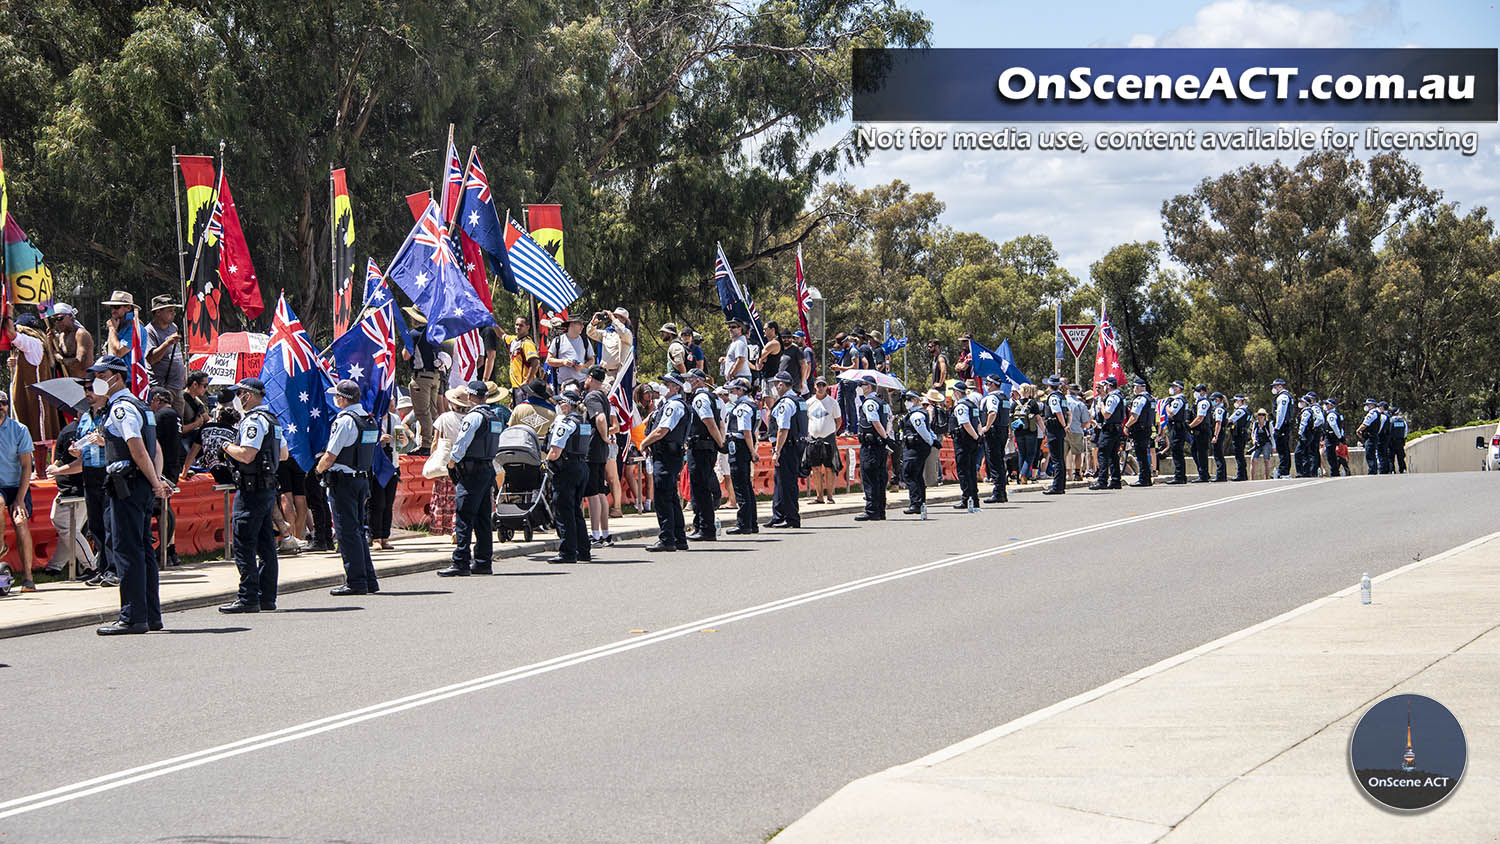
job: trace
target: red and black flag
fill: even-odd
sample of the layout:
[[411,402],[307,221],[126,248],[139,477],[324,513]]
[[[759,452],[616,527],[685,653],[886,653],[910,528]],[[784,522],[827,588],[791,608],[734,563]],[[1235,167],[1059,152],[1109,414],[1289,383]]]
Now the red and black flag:
[[185,308],[186,326],[190,356],[213,354],[221,328],[221,292],[217,271],[221,239],[216,232],[222,225],[209,226],[213,218],[218,177],[212,156],[183,156],[177,157],[186,188],[187,226],[190,253],[196,255]]
[[341,336],[353,322],[357,310],[354,289],[355,256],[354,252],[355,232],[352,216],[352,206],[346,183],[345,169],[331,170],[332,198],[331,211],[332,241],[332,261],[334,276],[334,337]]

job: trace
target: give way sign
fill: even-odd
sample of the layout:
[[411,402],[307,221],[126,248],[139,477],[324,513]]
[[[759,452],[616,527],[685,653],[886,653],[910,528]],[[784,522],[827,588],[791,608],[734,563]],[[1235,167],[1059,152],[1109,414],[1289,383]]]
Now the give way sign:
[[1073,325],[1060,325],[1059,329],[1069,348],[1076,358],[1080,356],[1094,333],[1096,326],[1092,324],[1075,324]]

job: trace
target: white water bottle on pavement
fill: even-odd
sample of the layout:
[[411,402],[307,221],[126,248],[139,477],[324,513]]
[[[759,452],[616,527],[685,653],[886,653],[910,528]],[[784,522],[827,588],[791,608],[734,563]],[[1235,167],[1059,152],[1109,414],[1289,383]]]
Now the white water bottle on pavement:
[[1362,577],[1360,583],[1360,600],[1362,605],[1367,605],[1371,604],[1372,596],[1371,597],[1372,585],[1369,574],[1365,573]]
[[921,505],[920,516],[920,520],[927,520],[928,516],[928,510],[925,502]]

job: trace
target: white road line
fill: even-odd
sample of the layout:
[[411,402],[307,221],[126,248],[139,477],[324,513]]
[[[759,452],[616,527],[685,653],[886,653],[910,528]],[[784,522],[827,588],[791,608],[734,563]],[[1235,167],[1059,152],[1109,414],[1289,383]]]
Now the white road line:
[[225,744],[17,798],[0,802],[0,820],[206,764],[316,735],[456,697],[676,639],[706,627],[726,625],[897,580],[1001,554],[1104,530],[1328,482],[1324,479],[1281,486],[1103,522],[916,565],[815,590],[599,646],[307,722]]

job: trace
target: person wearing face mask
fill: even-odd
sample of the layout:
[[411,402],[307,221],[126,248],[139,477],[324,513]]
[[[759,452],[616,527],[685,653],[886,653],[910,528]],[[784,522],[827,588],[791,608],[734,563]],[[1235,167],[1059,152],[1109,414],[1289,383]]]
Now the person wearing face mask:
[[891,438],[892,416],[890,406],[876,388],[876,378],[872,375],[865,375],[859,380],[860,399],[858,421],[859,428],[861,481],[865,502],[864,512],[854,517],[856,521],[877,521],[886,519],[886,496],[888,477],[888,442]]
[[236,442],[224,444],[223,449],[234,470],[237,491],[232,510],[235,562],[241,576],[237,601],[218,607],[221,613],[252,613],[275,610],[279,571],[273,514],[277,497],[277,467],[289,456],[278,420],[264,404],[265,387],[258,378],[245,378],[233,386],[235,408],[242,414]]
[[1155,402],[1149,392],[1149,386],[1143,377],[1137,375],[1132,382],[1134,395],[1129,406],[1125,427],[1132,439],[1139,476],[1131,485],[1138,487],[1147,487],[1152,485],[1151,474],[1151,448],[1156,427],[1155,418]]
[[779,372],[770,378],[776,398],[770,413],[770,426],[775,432],[772,448],[772,460],[774,471],[772,520],[765,526],[775,528],[801,528],[798,480],[809,427],[806,403],[791,390],[792,378],[789,373]]
[[1277,377],[1271,384],[1274,400],[1274,408],[1271,427],[1274,449],[1278,456],[1278,463],[1275,478],[1289,477],[1292,452],[1290,444],[1291,429],[1293,421],[1292,395],[1286,388],[1286,380]]
[[121,581],[121,612],[118,620],[97,629],[99,635],[139,634],[163,628],[160,605],[158,569],[147,534],[151,498],[165,498],[168,490],[159,470],[161,455],[156,442],[155,418],[145,404],[126,388],[127,360],[106,354],[87,370],[95,375],[90,389],[97,395],[109,396],[102,432],[106,458],[106,542],[110,560]]
[[925,471],[928,456],[937,439],[931,428],[928,412],[922,408],[919,394],[908,390],[904,395],[905,412],[898,426],[899,435],[904,447],[902,457],[902,472],[906,482],[910,505],[902,511],[905,515],[921,514],[924,505],[926,492]]
[[954,509],[962,509],[972,513],[980,508],[977,481],[978,460],[981,448],[981,422],[975,394],[965,392],[964,382],[960,381],[954,385],[954,400],[952,423],[954,445],[955,467],[961,491],[961,500],[953,505]]
[[1169,397],[1164,407],[1165,422],[1174,472],[1173,479],[1165,483],[1169,485],[1183,484],[1187,483],[1184,447],[1187,429],[1187,417],[1189,413],[1181,381],[1172,381],[1169,388]]
[[1213,426],[1211,418],[1211,404],[1205,384],[1199,384],[1194,387],[1192,407],[1187,425],[1192,435],[1192,453],[1198,478],[1192,482],[1202,483],[1209,482],[1209,458]]

